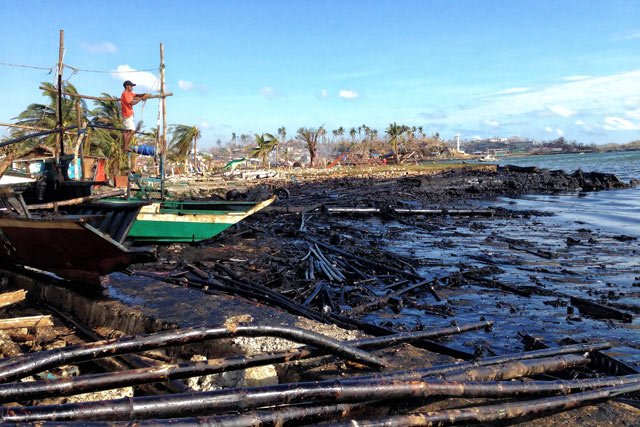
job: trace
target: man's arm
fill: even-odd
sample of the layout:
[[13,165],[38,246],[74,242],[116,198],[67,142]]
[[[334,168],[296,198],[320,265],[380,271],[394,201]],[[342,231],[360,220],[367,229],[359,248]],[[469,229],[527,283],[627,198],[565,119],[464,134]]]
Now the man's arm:
[[135,94],[134,97],[131,102],[131,105],[134,105],[138,103],[142,100],[146,100],[148,98],[148,94],[144,93],[145,94]]

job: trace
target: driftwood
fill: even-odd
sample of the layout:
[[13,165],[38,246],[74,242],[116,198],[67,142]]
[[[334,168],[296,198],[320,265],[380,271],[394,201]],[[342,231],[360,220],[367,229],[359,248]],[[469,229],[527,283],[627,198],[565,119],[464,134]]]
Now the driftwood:
[[12,329],[21,328],[35,328],[53,325],[50,315],[37,315],[35,316],[20,317],[14,318],[4,319],[0,319],[0,330]]
[[[229,389],[189,394],[141,397],[74,404],[0,408],[0,421],[17,423],[47,421],[118,420],[165,418],[215,414],[224,411],[237,411],[282,404],[309,403],[328,401],[335,403],[359,402],[383,399],[421,399],[433,397],[500,398],[556,394],[563,394],[600,387],[612,387],[594,392],[602,399],[640,390],[640,376],[630,376],[589,380],[565,381],[536,381],[524,382],[496,381],[467,382],[434,380],[405,381],[391,380],[331,380],[305,383],[283,384],[273,386],[244,389]],[[581,399],[575,396],[570,396],[572,401]]]
[[380,297],[373,301],[359,305],[348,312],[351,315],[364,312],[369,310],[374,309],[386,304],[391,300],[399,297],[403,294],[421,287],[426,287],[431,293],[437,301],[442,301],[442,299],[438,294],[434,286],[439,280],[435,279],[433,280],[424,280],[420,282],[412,284],[400,290],[391,293],[382,297]]
[[279,337],[329,350],[332,354],[336,354],[369,366],[380,367],[385,365],[384,361],[361,350],[354,348],[322,335],[302,329],[282,326],[250,326],[230,325],[223,328],[204,328],[180,330],[137,336],[116,340],[109,340],[28,354],[13,358],[0,364],[0,380],[5,382],[19,379],[52,367],[116,355],[205,341],[213,339],[247,336],[251,337],[264,336]]
[[12,292],[8,292],[0,294],[0,308],[8,306],[23,301],[26,297],[27,291],[23,290],[19,290]]
[[633,315],[624,312],[614,308],[578,297],[571,297],[570,300],[571,304],[578,308],[581,313],[587,314],[597,318],[604,318],[621,320],[621,321],[629,323],[633,321]]
[[[238,295],[282,308],[292,313],[303,316],[324,323],[333,323],[340,327],[351,329],[358,329],[375,336],[383,336],[397,334],[394,330],[334,313],[320,313],[295,302],[291,299],[262,285],[246,283],[223,276],[210,273],[211,278],[207,280],[195,278],[171,278],[147,272],[136,272],[137,275],[153,278],[182,286],[188,286],[197,288],[207,293],[212,293],[211,288],[234,295]],[[448,347],[430,340],[419,340],[413,344],[425,349],[465,360],[470,360],[474,358],[474,354]],[[230,284],[225,285],[214,279],[219,279]]]
[[380,269],[383,271],[388,271],[403,276],[413,278],[411,279],[423,280],[423,277],[414,273],[388,266],[378,262],[356,255],[344,250],[309,237],[306,237],[306,240],[333,252],[356,260],[360,262]]

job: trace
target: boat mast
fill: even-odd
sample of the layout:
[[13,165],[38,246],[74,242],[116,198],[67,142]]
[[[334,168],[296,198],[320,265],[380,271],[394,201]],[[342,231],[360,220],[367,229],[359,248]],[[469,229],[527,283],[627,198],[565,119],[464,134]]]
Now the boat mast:
[[58,120],[57,125],[58,131],[57,138],[59,142],[60,152],[60,156],[64,155],[64,135],[63,122],[62,99],[62,78],[64,66],[63,64],[64,46],[64,30],[62,29],[60,30],[59,53],[59,58],[57,68],[57,117]]
[[165,173],[166,151],[167,146],[166,137],[167,128],[166,119],[166,106],[165,87],[165,76],[164,53],[164,47],[162,43],[160,45],[160,85],[161,99],[162,121],[162,135],[161,140],[160,163],[160,192],[161,200],[165,199],[165,193],[164,189],[165,185]]

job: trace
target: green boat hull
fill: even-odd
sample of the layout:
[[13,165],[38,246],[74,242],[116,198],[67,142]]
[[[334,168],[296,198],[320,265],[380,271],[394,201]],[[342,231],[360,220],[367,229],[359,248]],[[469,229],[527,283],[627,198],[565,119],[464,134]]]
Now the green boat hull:
[[129,231],[128,236],[130,239],[143,242],[195,242],[205,240],[213,237],[221,233],[233,225],[233,223],[197,223],[166,221],[159,220],[151,221],[146,221],[136,220]]
[[275,196],[264,201],[256,203],[250,202],[158,202],[142,207],[128,233],[126,238],[141,242],[196,242],[212,238],[240,221],[264,208],[276,200]]

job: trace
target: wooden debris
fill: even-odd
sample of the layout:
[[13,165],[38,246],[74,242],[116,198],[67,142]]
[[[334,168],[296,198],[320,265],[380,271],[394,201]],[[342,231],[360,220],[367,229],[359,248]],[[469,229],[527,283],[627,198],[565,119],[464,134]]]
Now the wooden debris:
[[21,328],[35,328],[53,325],[50,315],[37,315],[35,316],[19,317],[15,318],[5,319],[0,319],[0,330],[12,329]]
[[12,292],[8,292],[0,294],[0,308],[9,306],[11,305],[25,300],[28,291],[22,290]]

